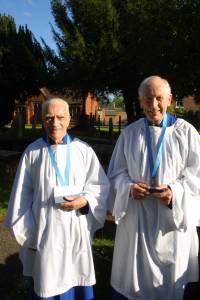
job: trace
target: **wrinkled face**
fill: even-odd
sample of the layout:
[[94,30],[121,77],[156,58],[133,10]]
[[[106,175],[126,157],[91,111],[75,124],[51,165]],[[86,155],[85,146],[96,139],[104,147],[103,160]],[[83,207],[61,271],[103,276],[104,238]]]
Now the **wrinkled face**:
[[54,104],[49,104],[47,111],[43,116],[43,122],[44,128],[48,136],[56,143],[57,143],[61,142],[66,133],[67,129],[69,125],[70,119],[69,113],[66,108],[62,103],[52,103]]
[[167,110],[171,103],[172,96],[169,92],[166,87],[166,84],[161,79],[157,78],[157,79],[152,80],[149,84],[144,90],[142,98],[140,100],[140,105],[144,112],[144,113],[149,121],[155,124],[159,124],[162,121],[164,114]]

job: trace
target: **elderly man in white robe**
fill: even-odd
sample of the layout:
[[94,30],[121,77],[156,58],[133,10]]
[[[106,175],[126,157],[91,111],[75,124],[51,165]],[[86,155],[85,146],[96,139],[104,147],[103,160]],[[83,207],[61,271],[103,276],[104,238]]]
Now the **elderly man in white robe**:
[[111,183],[110,209],[116,221],[117,225],[112,269],[111,282],[113,290],[113,299],[146,300],[183,300],[184,288],[189,281],[198,281],[198,237],[196,228],[199,224],[200,212],[200,136],[194,127],[183,119],[177,118],[166,112],[172,101],[171,89],[167,81],[158,76],[152,76],[145,79],[139,87],[139,98],[141,107],[144,111],[145,117],[134,122],[124,129],[117,142],[109,166],[108,173]]
[[94,232],[104,224],[107,207],[107,198],[109,191],[109,182],[92,148],[84,142],[67,134],[67,130],[70,120],[69,110],[67,102],[58,98],[45,101],[42,108],[43,123],[46,135],[29,145],[25,150],[20,161],[11,193],[5,226],[11,228],[17,241],[20,245],[20,256],[23,266],[23,275],[33,277],[34,288],[29,299],[89,300],[94,299],[92,287],[95,283],[95,275],[92,255],[91,242]]

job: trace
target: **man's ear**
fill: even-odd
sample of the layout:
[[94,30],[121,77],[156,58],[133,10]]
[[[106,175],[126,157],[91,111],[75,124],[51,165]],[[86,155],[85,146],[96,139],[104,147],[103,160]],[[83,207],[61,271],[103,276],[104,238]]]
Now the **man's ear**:
[[69,116],[68,119],[68,123],[67,128],[69,125],[71,120],[71,116]]
[[173,101],[172,94],[170,94],[169,98],[168,102],[169,100],[168,105],[168,106],[172,106],[171,105]]
[[143,100],[140,98],[138,99],[140,108],[143,109]]

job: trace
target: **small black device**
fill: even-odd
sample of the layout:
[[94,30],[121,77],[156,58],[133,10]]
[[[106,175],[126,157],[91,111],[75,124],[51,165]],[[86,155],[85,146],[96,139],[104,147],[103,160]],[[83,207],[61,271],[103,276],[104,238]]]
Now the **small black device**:
[[151,187],[148,189],[149,193],[161,193],[166,191],[168,189],[164,188],[159,188]]

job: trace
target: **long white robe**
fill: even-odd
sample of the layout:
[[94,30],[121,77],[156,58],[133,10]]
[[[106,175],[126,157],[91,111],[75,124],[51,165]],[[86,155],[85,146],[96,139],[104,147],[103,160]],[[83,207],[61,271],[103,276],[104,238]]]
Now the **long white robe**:
[[[196,226],[200,225],[200,136],[193,126],[180,118],[171,126],[166,129],[165,143],[163,147],[162,155],[157,177],[158,185],[165,184],[171,187],[173,193],[172,210],[155,198],[149,196],[142,200],[135,200],[129,197],[130,185],[135,182],[144,182],[150,185],[150,174],[145,136],[145,130],[144,119],[140,119],[127,127],[122,133],[118,140],[112,156],[108,172],[111,184],[110,209],[115,218],[117,225],[111,280],[111,284],[114,289],[129,299],[134,300],[178,300],[182,299],[185,284],[190,281],[198,281],[198,238],[196,230]],[[156,145],[162,129],[158,127],[149,126],[152,138],[152,151],[155,159]]]
[[[91,247],[91,239],[94,232],[99,228],[103,226],[107,208],[107,198],[109,191],[109,182],[92,148],[85,143],[77,139],[73,139],[70,145],[70,160],[69,185],[83,186],[83,190],[82,194],[87,200],[89,204],[89,214],[83,215],[78,211],[64,211],[60,209],[54,204],[53,187],[57,185],[55,171],[52,165],[46,144],[44,140],[40,138],[27,147],[21,159],[16,175],[11,193],[5,225],[13,230],[16,240],[21,246],[20,255],[23,265],[23,274],[27,276],[32,276],[34,280],[34,289],[37,295],[44,297],[60,294],[75,286],[89,286],[95,284],[95,275]],[[66,145],[58,145],[56,151],[57,163],[62,175],[65,173],[66,159]],[[34,248],[36,251],[29,249]]]

